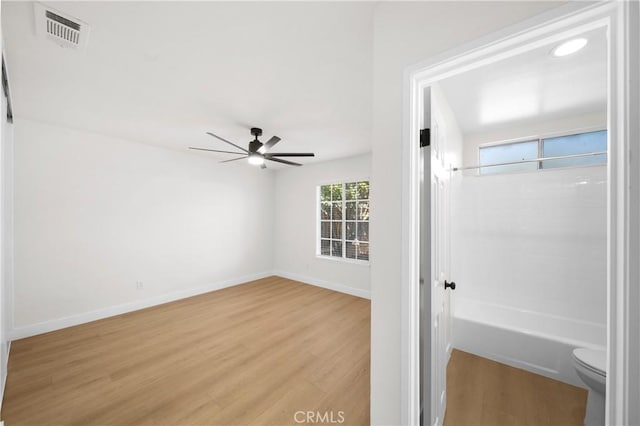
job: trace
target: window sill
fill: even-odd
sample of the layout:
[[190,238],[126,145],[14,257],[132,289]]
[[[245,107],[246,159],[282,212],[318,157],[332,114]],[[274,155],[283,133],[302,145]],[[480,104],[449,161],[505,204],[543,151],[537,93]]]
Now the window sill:
[[370,265],[370,261],[361,260],[344,258],[340,258],[331,256],[321,255],[316,255],[317,260],[318,259],[325,260],[334,262],[338,262],[363,266],[369,267]]

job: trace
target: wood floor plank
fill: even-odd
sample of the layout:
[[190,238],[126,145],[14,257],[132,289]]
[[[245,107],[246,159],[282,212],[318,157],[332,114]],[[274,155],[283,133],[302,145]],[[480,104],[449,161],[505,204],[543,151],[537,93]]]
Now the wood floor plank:
[[582,426],[586,406],[587,390],[577,387],[454,349],[447,370],[447,408],[444,426]]
[[295,424],[294,415],[299,410],[326,410],[345,411],[346,424],[363,425],[369,422],[370,301],[277,277],[270,277],[245,284],[162,305],[12,342],[7,383],[1,417],[7,426],[22,425],[226,425]]

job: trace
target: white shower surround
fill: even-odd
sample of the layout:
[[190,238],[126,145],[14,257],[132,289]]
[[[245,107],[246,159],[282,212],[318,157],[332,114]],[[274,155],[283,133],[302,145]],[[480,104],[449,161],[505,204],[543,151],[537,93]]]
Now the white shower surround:
[[458,310],[458,299],[467,299],[560,317],[606,325],[607,235],[607,171],[604,165],[474,177],[470,176],[461,177],[452,198],[452,277],[459,285],[452,297],[453,310]]
[[452,203],[454,228],[452,238],[452,274],[459,285],[452,297],[453,320],[452,324],[453,344],[455,348],[584,388],[573,367],[572,350],[579,347],[606,349],[606,266],[607,172],[605,165],[483,176],[460,176]]

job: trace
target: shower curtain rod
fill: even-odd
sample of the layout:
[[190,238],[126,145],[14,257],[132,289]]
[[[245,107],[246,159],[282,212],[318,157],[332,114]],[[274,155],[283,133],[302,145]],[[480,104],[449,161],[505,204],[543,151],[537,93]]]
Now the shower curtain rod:
[[550,160],[566,159],[602,155],[606,155],[608,151],[600,151],[596,152],[592,152],[560,156],[546,157],[541,157],[534,159],[522,160],[499,163],[490,164],[486,165],[468,166],[464,167],[455,167],[449,170],[451,171],[461,171],[465,170],[478,169],[486,167],[504,166],[509,165],[520,164]]

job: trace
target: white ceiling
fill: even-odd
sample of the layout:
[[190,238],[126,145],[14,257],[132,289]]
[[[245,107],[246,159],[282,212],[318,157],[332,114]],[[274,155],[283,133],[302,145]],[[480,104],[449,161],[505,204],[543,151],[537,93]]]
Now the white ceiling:
[[560,58],[552,56],[550,52],[559,43],[554,43],[441,81],[441,86],[464,134],[480,133],[522,124],[596,113],[606,114],[607,90],[607,60],[606,37],[604,28],[583,34],[589,41],[584,49],[572,55]]
[[[243,146],[251,139],[249,127],[263,127],[265,140],[275,134],[283,139],[273,151],[314,151],[316,159],[299,159],[302,164],[370,152],[372,89],[373,3],[365,2],[237,2],[53,2],[50,6],[85,22],[92,28],[85,51],[65,49],[35,35],[33,3],[2,1],[2,23],[15,115],[180,150],[193,146],[225,150],[230,147],[204,133],[210,131]],[[188,151],[221,160],[216,154]]]

